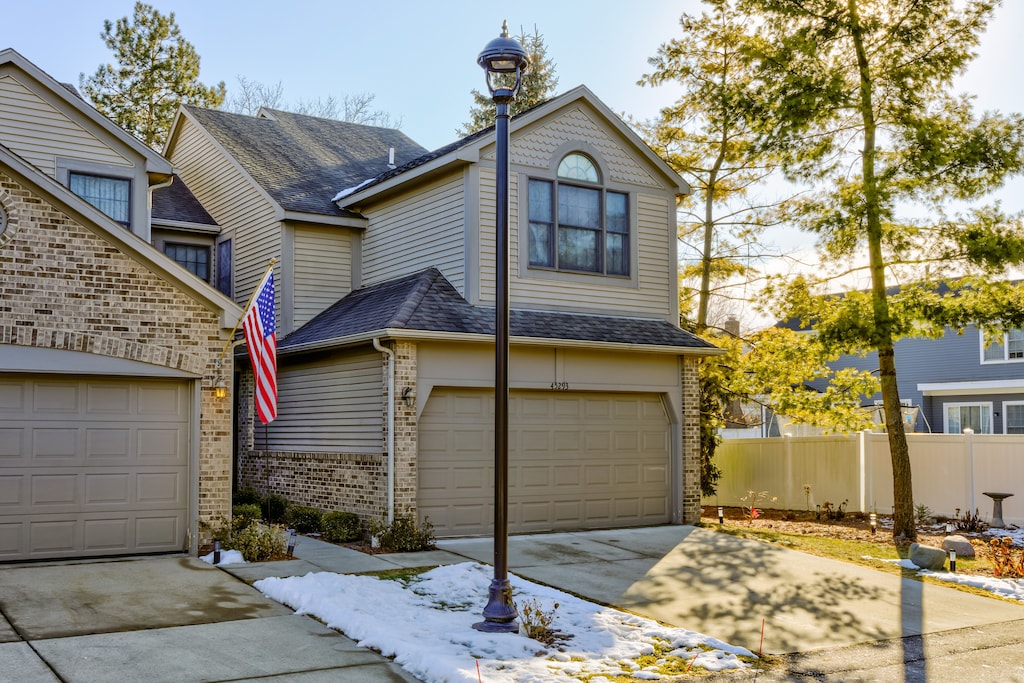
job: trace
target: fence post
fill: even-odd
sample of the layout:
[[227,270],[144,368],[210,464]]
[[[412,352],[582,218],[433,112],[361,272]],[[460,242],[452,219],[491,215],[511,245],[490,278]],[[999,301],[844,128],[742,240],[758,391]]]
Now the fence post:
[[792,444],[793,434],[784,434],[785,454],[785,494],[784,509],[789,510],[793,509],[791,502],[793,495],[793,474],[792,451]]
[[866,480],[867,464],[867,430],[863,430],[858,433],[858,476],[859,480],[858,491],[858,510],[861,512],[867,512],[866,502],[867,496],[867,484]]
[[963,429],[963,434],[965,438],[965,445],[967,454],[968,470],[968,498],[970,506],[967,511],[968,515],[972,515],[976,509],[975,496],[975,480],[974,443],[973,444],[974,430],[968,427]]

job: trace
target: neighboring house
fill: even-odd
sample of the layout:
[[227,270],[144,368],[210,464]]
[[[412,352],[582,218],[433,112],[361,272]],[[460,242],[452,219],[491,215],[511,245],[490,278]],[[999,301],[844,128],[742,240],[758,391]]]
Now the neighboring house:
[[0,457],[0,561],[197,551],[202,523],[230,513],[232,400],[213,396],[217,380],[233,372],[230,356],[222,362],[222,350],[242,309],[212,287],[189,273],[149,243],[160,230],[171,244],[177,235],[199,234],[212,246],[214,238],[209,216],[196,214],[194,201],[168,202],[159,220],[150,217],[149,206],[163,191],[188,194],[179,181],[160,191],[173,177],[170,163],[103,117],[68,86],[58,83],[12,49],[0,52]]
[[[961,433],[967,426],[982,434],[1024,434],[1024,332],[1015,329],[987,343],[983,333],[975,326],[967,326],[961,334],[948,327],[940,339],[904,338],[895,343],[895,355],[899,393],[909,428],[916,432]],[[877,354],[873,352],[863,356],[843,356],[833,365],[868,370],[878,370]],[[866,400],[865,406],[881,405],[880,394]]]
[[[488,129],[430,153],[396,131],[267,110],[255,117],[183,107],[164,151],[219,226],[234,256],[233,296],[244,304],[273,257],[278,262],[279,418],[267,427],[253,421],[251,372],[238,378],[238,484],[283,494],[296,503],[356,511],[365,519],[407,514],[430,520],[439,536],[490,533],[493,517],[493,456],[495,135]],[[509,521],[514,532],[692,522],[700,518],[697,364],[717,349],[678,327],[676,199],[690,188],[587,88],[579,87],[515,117],[511,123],[511,298]]]

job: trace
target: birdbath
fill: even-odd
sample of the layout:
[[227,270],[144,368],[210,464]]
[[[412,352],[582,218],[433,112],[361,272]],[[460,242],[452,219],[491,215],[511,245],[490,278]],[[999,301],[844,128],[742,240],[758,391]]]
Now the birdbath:
[[1000,528],[1005,527],[1005,523],[1002,517],[1002,501],[1006,498],[1013,496],[1015,494],[1009,493],[987,492],[983,492],[983,495],[989,497],[994,501],[992,521],[990,526]]

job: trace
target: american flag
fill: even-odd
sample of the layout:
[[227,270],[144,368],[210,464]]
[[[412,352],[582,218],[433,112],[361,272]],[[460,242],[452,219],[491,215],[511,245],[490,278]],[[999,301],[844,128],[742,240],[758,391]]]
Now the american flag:
[[243,327],[255,378],[255,399],[257,414],[263,424],[268,424],[276,418],[277,410],[276,343],[275,299],[273,270],[269,269],[257,289],[251,304],[243,317]]

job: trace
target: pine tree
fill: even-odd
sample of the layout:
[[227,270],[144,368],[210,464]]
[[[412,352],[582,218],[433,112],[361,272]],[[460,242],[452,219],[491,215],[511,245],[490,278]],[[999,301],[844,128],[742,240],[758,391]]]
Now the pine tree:
[[[785,295],[784,315],[798,315],[815,328],[818,338],[835,349],[855,353],[876,352],[892,464],[895,507],[893,536],[911,541],[916,537],[911,469],[898,389],[894,342],[902,336],[941,335],[945,326],[957,330],[971,322],[987,329],[1022,326],[1024,289],[1006,284],[1008,269],[1024,263],[1022,219],[978,203],[1009,176],[1024,172],[1024,115],[974,114],[970,97],[951,93],[954,80],[968,65],[999,2],[987,0],[739,0],[740,9],[758,17],[760,43],[749,52],[761,74],[756,96],[745,105],[761,112],[764,140],[784,154],[789,177],[812,185],[815,191],[793,204],[793,216],[804,229],[817,236],[822,261],[844,271],[855,270],[860,256],[871,288],[837,297],[820,296],[824,284],[814,276],[780,284],[779,293]],[[962,201],[967,208],[951,213],[950,200]],[[890,282],[904,283],[897,295],[890,290]]]
[[79,81],[81,89],[99,111],[152,148],[158,149],[162,146],[179,105],[184,103],[216,108],[223,102],[226,93],[224,82],[210,88],[199,81],[200,59],[193,46],[182,37],[173,12],[165,16],[148,4],[136,2],[132,18],[124,17],[114,23],[105,20],[101,37],[114,54],[118,63],[101,65],[91,78],[81,74]]
[[[522,77],[521,89],[509,107],[511,117],[550,98],[558,84],[553,61],[547,55],[547,49],[542,36],[535,25],[533,34],[527,34],[522,28],[518,40],[528,55],[529,63]],[[492,126],[494,122],[494,102],[489,94],[473,89],[471,93],[475,102],[470,111],[470,121],[465,124],[455,133],[460,136],[466,136]]]

